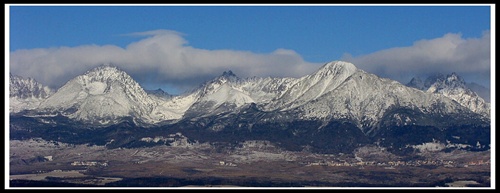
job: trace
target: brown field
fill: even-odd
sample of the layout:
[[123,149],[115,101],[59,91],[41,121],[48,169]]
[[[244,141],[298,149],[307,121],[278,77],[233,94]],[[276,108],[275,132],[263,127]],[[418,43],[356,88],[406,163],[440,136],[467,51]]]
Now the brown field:
[[[483,152],[473,153],[460,151],[449,153],[438,153],[426,155],[426,159],[443,160],[453,160],[456,166],[430,165],[398,165],[389,167],[385,165],[343,166],[321,165],[314,165],[310,163],[332,163],[340,160],[344,162],[359,163],[352,155],[332,155],[316,154],[305,152],[286,152],[272,147],[258,148],[254,147],[222,152],[212,151],[209,146],[204,146],[192,148],[163,146],[159,147],[128,149],[107,149],[103,147],[79,145],[75,146],[62,144],[55,147],[48,145],[43,141],[17,141],[11,142],[9,171],[12,180],[19,179],[45,181],[55,180],[59,182],[84,183],[99,186],[156,186],[197,187],[201,186],[236,187],[246,187],[263,186],[284,187],[288,186],[303,187],[409,187],[464,186],[463,182],[450,185],[453,181],[473,181],[478,183],[473,186],[490,187],[490,164],[465,165],[476,160],[489,160],[489,152]],[[73,176],[60,176],[66,171],[79,171]],[[51,155],[51,160],[40,160],[40,157]],[[123,184],[111,184],[120,181],[116,179],[124,179]],[[74,163],[85,163],[88,165],[79,165]],[[391,154],[390,159],[398,158]]]

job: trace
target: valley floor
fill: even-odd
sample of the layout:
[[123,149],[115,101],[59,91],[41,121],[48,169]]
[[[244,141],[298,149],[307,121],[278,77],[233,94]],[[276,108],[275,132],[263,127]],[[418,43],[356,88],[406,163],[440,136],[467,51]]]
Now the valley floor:
[[38,139],[22,140],[10,140],[9,157],[10,187],[72,187],[76,186],[99,187],[212,187],[226,188],[247,187],[299,187],[303,188],[320,187],[325,188],[348,187],[354,188],[373,187],[409,188],[422,187],[455,187],[459,186],[490,187],[491,176],[490,152],[471,152],[463,151],[419,153],[415,159],[395,155],[377,147],[367,147],[361,148],[351,154],[317,154],[305,151],[299,152],[283,151],[266,142],[254,142],[233,148],[220,148],[207,144],[199,144],[175,147],[166,145],[131,149],[125,148],[108,149],[104,146],[76,145]]

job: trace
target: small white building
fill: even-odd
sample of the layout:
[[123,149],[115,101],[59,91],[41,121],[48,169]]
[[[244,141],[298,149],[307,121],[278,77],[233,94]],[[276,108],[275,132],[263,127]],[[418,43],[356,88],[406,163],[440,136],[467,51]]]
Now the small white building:
[[53,161],[53,156],[45,156],[43,157],[49,161]]

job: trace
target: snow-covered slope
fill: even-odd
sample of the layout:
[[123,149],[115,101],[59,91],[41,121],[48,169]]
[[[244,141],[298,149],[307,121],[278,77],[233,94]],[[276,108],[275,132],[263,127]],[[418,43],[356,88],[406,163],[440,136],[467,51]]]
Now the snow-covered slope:
[[[354,73],[335,89],[322,95],[322,96],[301,106],[300,109],[303,113],[304,118],[311,119],[343,119],[352,120],[360,128],[364,128],[369,129],[365,133],[374,128],[381,120],[391,108],[402,108],[415,110],[424,113],[439,113],[450,114],[470,111],[451,100],[443,96],[423,92],[419,90],[407,87],[396,81],[379,77],[375,75],[367,73],[359,69]],[[402,125],[413,124],[415,120],[410,118],[404,119]]]
[[434,93],[441,94],[459,103],[463,106],[469,109],[486,117],[490,117],[490,104],[469,88],[463,78],[454,73],[448,75],[438,74],[429,77],[423,82],[417,78],[412,79],[407,85],[407,86],[416,88],[425,91],[429,93]]
[[[354,64],[341,61],[333,61],[324,65],[312,74],[299,78],[238,78],[233,72],[227,71],[212,80],[206,82],[191,92],[176,96],[166,94],[160,90],[145,92],[139,84],[123,71],[111,66],[101,66],[90,71],[69,81],[55,93],[42,102],[38,111],[49,113],[58,112],[70,118],[98,124],[111,124],[125,117],[133,117],[137,122],[154,124],[166,121],[174,123],[182,119],[215,116],[223,114],[236,114],[251,105],[270,115],[276,112],[292,115],[293,119],[316,120],[349,119],[361,128],[375,127],[390,108],[401,107],[425,113],[441,113],[448,114],[473,112],[468,109],[476,110],[480,107],[463,106],[449,98],[454,95],[456,101],[468,101],[467,95],[455,94],[434,84],[435,90],[426,92],[403,85],[395,81],[379,77],[356,68]],[[424,87],[425,83],[414,82]],[[413,120],[405,120],[406,124]]]
[[184,94],[185,95],[174,96],[169,99],[156,100],[155,105],[151,114],[157,118],[157,122],[174,120],[178,120],[182,118],[190,107],[199,99],[198,95],[194,93]]
[[266,105],[267,110],[277,110],[275,109],[286,110],[300,106],[320,97],[326,93],[336,89],[340,85],[350,76],[358,70],[353,64],[336,60],[335,62],[331,62],[324,65],[318,70],[312,74],[303,77],[293,81],[291,85],[287,85],[287,91],[281,96],[271,102],[270,104]]
[[37,108],[41,101],[42,101],[54,92],[48,87],[44,86],[35,80],[31,78],[25,78],[18,76],[10,74],[9,91],[9,112],[18,112],[24,110],[29,110]]
[[487,88],[483,86],[473,82],[469,82],[471,83],[466,83],[467,87],[471,89],[473,91],[479,96],[485,100],[485,102],[490,103],[491,103],[490,89]]
[[145,90],[145,91],[149,96],[154,97],[161,100],[168,100],[172,98],[173,97],[175,96],[171,95],[168,93],[159,88],[160,89],[152,90]]
[[195,99],[194,103],[189,108],[186,113],[186,117],[200,117],[214,115],[221,113],[232,111],[246,104],[256,102],[251,97],[249,93],[241,89],[241,79],[236,76],[232,71],[226,71],[220,76],[212,80],[206,82],[188,96],[190,96]]
[[102,124],[108,124],[113,123],[124,117],[133,117],[147,123],[152,123],[161,121],[161,115],[151,114],[157,103],[143,90],[141,86],[130,77],[127,73],[113,66],[105,65],[89,71],[69,81],[64,85],[54,94],[41,103],[40,108],[46,112],[60,112],[67,117],[88,122]]
[[[403,108],[412,109],[424,113],[443,113],[447,114],[460,113],[472,113],[471,111],[449,98],[439,94],[429,93],[408,87],[390,79],[385,79],[356,68],[353,64],[341,61],[334,61],[324,65],[314,73],[297,79],[289,78],[255,78],[239,79],[230,72],[231,76],[221,76],[205,84],[200,89],[200,97],[189,110],[197,112],[196,114],[189,114],[197,117],[218,114],[223,112],[236,113],[238,108],[250,103],[256,103],[261,110],[267,112],[290,112],[295,119],[318,120],[347,119],[351,120],[361,128],[373,128],[391,108]],[[416,120],[406,119],[403,124],[410,124]]]

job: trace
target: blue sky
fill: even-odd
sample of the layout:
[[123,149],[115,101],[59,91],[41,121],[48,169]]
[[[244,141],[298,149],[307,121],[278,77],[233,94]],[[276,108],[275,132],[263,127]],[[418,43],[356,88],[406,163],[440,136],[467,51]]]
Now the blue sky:
[[[424,76],[436,72],[446,73],[456,72],[464,77],[467,82],[476,82],[489,87],[490,61],[489,51],[491,14],[489,5],[449,6],[338,6],[334,5],[280,6],[257,5],[245,6],[31,6],[14,6],[10,7],[9,21],[10,45],[10,73],[33,77],[43,83],[53,87],[59,86],[71,78],[101,63],[110,62],[126,71],[148,89],[161,87],[174,93],[178,93],[220,74],[225,70],[233,70],[239,77],[256,76],[286,76],[299,77],[312,72],[328,61],[347,60],[366,71],[405,83],[415,76]],[[43,70],[49,66],[52,70]]]

